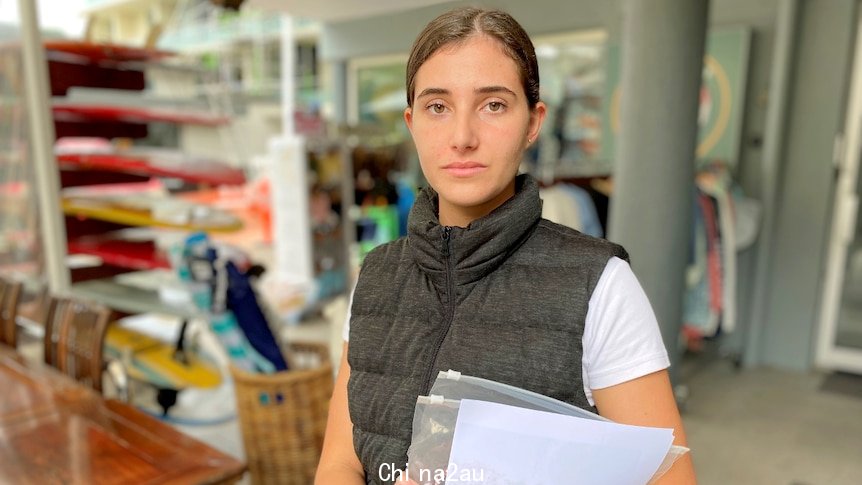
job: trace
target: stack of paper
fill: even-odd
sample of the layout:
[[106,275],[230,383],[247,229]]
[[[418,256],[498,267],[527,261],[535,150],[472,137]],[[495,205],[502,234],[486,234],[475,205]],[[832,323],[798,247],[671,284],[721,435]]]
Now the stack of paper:
[[408,478],[420,484],[555,484],[568,483],[609,485],[618,484],[646,484],[663,474],[677,458],[689,450],[672,445],[674,430],[616,424],[599,416],[562,402],[518,388],[449,371],[441,372],[429,396],[419,396],[414,417],[413,439],[409,452]]

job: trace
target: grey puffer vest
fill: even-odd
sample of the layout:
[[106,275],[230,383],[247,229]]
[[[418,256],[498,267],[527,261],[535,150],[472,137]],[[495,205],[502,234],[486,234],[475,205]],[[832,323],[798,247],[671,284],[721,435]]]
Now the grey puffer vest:
[[438,371],[452,369],[531,390],[591,410],[582,388],[582,336],[590,297],[608,260],[614,256],[629,259],[622,247],[542,219],[538,185],[533,178],[523,175],[516,179],[516,195],[486,216],[464,228],[440,226],[437,214],[437,194],[426,188],[418,196],[409,218],[408,236],[374,249],[365,259],[354,294],[351,316],[348,360],[351,367],[348,396],[355,449],[363,465],[368,484],[390,483],[380,477],[379,470],[402,469],[406,463],[416,397],[427,393]]

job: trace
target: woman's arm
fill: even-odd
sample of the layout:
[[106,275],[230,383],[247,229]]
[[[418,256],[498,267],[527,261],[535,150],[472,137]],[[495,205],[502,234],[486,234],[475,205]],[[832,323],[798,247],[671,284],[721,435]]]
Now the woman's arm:
[[365,485],[364,472],[353,446],[352,423],[350,419],[348,408],[347,385],[350,374],[350,368],[347,361],[348,349],[348,344],[345,342],[341,361],[330,404],[326,432],[322,452],[315,479],[315,484],[322,485],[338,484],[353,485]]
[[[686,446],[686,438],[681,419],[673,394],[667,370],[662,370],[607,388],[593,390],[593,398],[600,415],[619,423],[633,425],[674,428],[674,445]],[[696,480],[690,453],[687,453],[675,463],[672,467],[658,482],[663,485],[678,484],[695,484]]]

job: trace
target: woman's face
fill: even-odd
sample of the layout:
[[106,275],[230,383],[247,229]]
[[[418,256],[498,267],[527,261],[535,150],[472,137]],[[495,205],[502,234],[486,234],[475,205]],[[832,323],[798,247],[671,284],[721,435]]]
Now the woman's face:
[[413,108],[405,109],[405,120],[416,145],[422,169],[429,183],[439,193],[440,221],[446,225],[462,225],[493,210],[514,194],[514,181],[523,152],[531,140],[535,139],[545,115],[545,106],[541,102],[531,111],[521,82],[517,63],[506,54],[498,41],[488,36],[477,35],[458,45],[444,47],[433,54],[416,72]]

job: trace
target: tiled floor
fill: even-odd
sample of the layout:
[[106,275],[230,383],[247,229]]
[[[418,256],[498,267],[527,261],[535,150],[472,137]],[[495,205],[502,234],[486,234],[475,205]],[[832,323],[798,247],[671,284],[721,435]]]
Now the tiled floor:
[[716,361],[692,375],[688,382],[690,393],[683,416],[700,485],[736,484],[827,485],[857,485],[862,483],[862,398],[819,390],[825,375],[818,373],[799,373],[762,368],[738,371],[728,361]]

